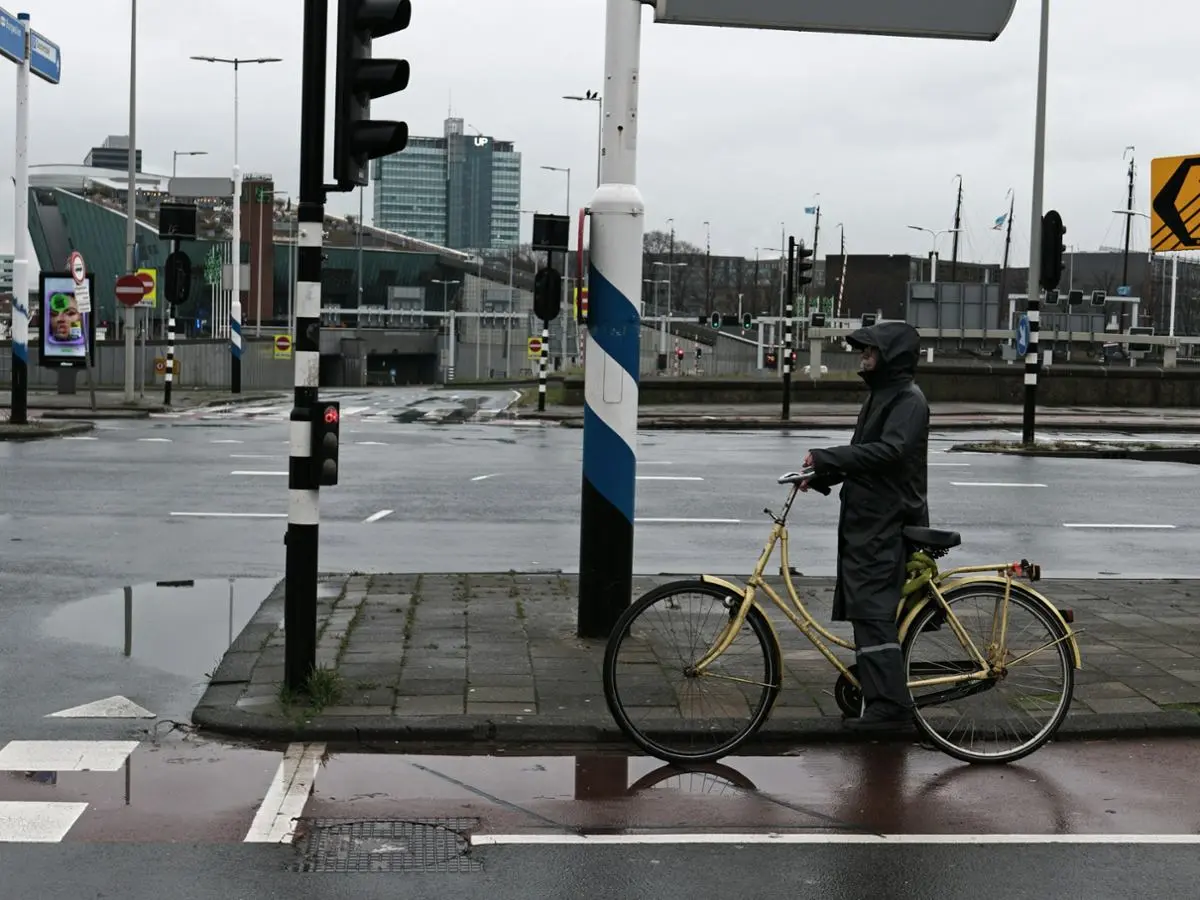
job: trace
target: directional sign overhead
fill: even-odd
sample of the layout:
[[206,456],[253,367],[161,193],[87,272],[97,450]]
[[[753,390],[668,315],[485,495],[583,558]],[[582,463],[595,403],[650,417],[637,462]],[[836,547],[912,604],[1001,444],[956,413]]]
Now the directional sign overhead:
[[58,84],[61,79],[61,57],[60,48],[35,31],[30,31],[30,69],[33,74],[52,84]]
[[23,63],[25,58],[25,26],[14,15],[0,8],[0,56],[3,56],[16,63]]
[[1151,166],[1151,249],[1155,252],[1200,249],[1200,155],[1153,159]]
[[655,0],[655,22],[691,25],[885,35],[911,37],[993,41],[1005,30],[1017,0],[838,0],[661,0]]

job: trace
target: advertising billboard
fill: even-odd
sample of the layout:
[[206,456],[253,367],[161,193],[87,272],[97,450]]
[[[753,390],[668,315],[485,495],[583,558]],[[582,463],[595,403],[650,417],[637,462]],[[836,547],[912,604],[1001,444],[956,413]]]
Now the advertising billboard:
[[[87,354],[95,354],[95,324],[92,312],[80,312],[75,295],[75,284],[69,273],[42,273],[39,278],[40,314],[41,327],[40,338],[40,365],[51,368],[85,368]],[[94,274],[87,276],[92,299],[95,295]]]

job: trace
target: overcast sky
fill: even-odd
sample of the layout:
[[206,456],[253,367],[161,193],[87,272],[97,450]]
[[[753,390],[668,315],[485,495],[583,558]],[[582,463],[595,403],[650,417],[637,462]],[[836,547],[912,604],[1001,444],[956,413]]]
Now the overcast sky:
[[[651,230],[673,218],[678,237],[703,245],[709,220],[713,252],[754,255],[756,248],[778,247],[781,227],[811,240],[813,219],[802,212],[820,192],[822,251],[837,252],[838,223],[844,223],[848,252],[926,254],[931,238],[904,226],[952,227],[957,174],[964,180],[963,259],[999,261],[1004,235],[990,228],[1015,189],[1014,263],[1024,264],[1028,250],[1039,2],[1020,0],[1007,32],[992,44],[654,25],[644,10],[638,176]],[[417,0],[410,30],[376,42],[375,55],[410,59],[413,75],[408,91],[374,103],[374,116],[407,120],[412,134],[440,134],[448,108],[487,135],[514,141],[523,155],[523,208],[556,213],[566,206],[565,176],[538,168],[547,165],[572,168],[572,209],[586,203],[595,179],[596,107],[559,98],[603,86],[604,0]],[[1200,152],[1192,50],[1200,25],[1200,4],[1192,0],[1155,0],[1152,14],[1119,0],[1054,0],[1051,25],[1046,205],[1063,213],[1070,243],[1082,250],[1121,244],[1126,170],[1125,147],[1135,145],[1138,168],[1135,208],[1148,212],[1150,158]],[[189,54],[284,57],[284,63],[242,69],[240,151],[242,171],[272,173],[281,191],[297,189],[302,0],[140,0],[138,13],[138,142],[149,170],[170,171],[172,150],[208,150],[210,156],[179,160],[180,174],[224,174],[233,166],[232,68],[188,60]],[[34,79],[31,94],[31,163],[81,163],[90,146],[128,127],[129,0],[21,0],[35,28],[62,47],[65,74],[57,87]],[[0,128],[0,250],[12,249],[12,125]],[[0,59],[0,122],[14,122],[15,66]],[[339,195],[332,203],[337,212],[356,211],[357,196]],[[1135,217],[1134,247],[1147,247],[1147,222]],[[949,258],[950,235],[939,246]]]

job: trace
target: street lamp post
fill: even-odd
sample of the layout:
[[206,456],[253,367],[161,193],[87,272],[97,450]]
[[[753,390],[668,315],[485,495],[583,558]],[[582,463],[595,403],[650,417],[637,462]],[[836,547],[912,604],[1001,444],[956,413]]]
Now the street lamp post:
[[[136,226],[136,88],[137,0],[131,0],[130,86],[129,91],[129,129],[127,153],[128,178],[126,204],[127,225],[126,238],[126,271],[132,274],[135,270]],[[133,307],[126,307],[124,322],[125,352],[125,370],[124,399],[128,404],[134,400],[134,372],[136,367],[135,334],[135,312]]]
[[183,151],[173,150],[172,153],[173,157],[172,172],[173,179],[177,174],[177,160],[179,156],[196,156],[207,155],[208,151]]
[[[244,58],[239,57],[227,58],[194,55],[189,58],[193,60],[232,65],[234,76],[234,136],[233,171],[234,179],[231,246],[231,270],[232,274],[231,295],[231,306],[240,310],[241,224],[240,220],[241,206],[241,173],[239,159],[239,81],[238,74],[241,66],[245,64],[265,64],[282,62],[282,58],[268,57]],[[256,336],[261,333],[261,314],[256,325]],[[261,271],[259,277],[259,287],[261,292]],[[261,299],[259,307],[261,313]]]
[[920,231],[928,233],[932,236],[931,277],[931,283],[936,283],[938,251],[937,244],[939,237],[945,234],[955,234],[961,232],[962,228],[957,228],[938,230],[930,229],[926,227],[914,225],[907,225],[909,229]]
[[[672,295],[673,287],[673,280],[672,273],[668,270],[666,283],[668,287],[667,308],[667,315],[660,320],[660,354],[667,354],[667,321],[670,317],[673,306],[673,299]],[[668,263],[657,261],[652,263],[652,267],[663,267],[669,269],[688,267],[686,262]]]
[[453,311],[448,306],[448,286],[461,284],[461,280],[453,280],[431,279],[431,283],[443,285],[443,308],[446,314],[447,328],[447,360],[446,379],[447,383],[454,380],[455,356],[455,320]]
[[[1122,210],[1112,210],[1114,214],[1126,216],[1126,238],[1131,231],[1132,216],[1139,216],[1151,220],[1148,214],[1130,208]],[[1123,304],[1118,315],[1118,332],[1124,330],[1125,309]],[[1122,279],[1123,283],[1127,285],[1128,281],[1127,261],[1128,255],[1128,240],[1126,241],[1125,270]],[[1129,325],[1137,325],[1135,314],[1136,309],[1130,312]],[[1174,317],[1172,313],[1172,323]]]
[[597,171],[596,182],[599,188],[601,175],[600,173],[603,142],[603,108],[602,97],[599,92],[589,90],[583,95],[563,95],[563,99],[575,101],[592,102],[597,103],[598,113]]

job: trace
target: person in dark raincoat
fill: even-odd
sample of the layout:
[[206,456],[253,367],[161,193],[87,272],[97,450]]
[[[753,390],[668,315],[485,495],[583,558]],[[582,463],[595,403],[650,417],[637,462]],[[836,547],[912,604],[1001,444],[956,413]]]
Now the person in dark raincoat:
[[907,687],[896,620],[909,552],[902,530],[907,526],[929,526],[927,498],[927,455],[930,414],[926,399],[914,380],[920,349],[919,332],[907,323],[895,321],[876,324],[853,332],[846,340],[862,354],[859,374],[870,389],[849,445],[810,451],[803,464],[815,474],[802,488],[829,492],[830,487],[841,484],[837,571],[832,618],[853,623],[858,677],[862,686],[864,706],[862,716],[845,722],[850,730],[884,730],[912,724],[912,697]]

